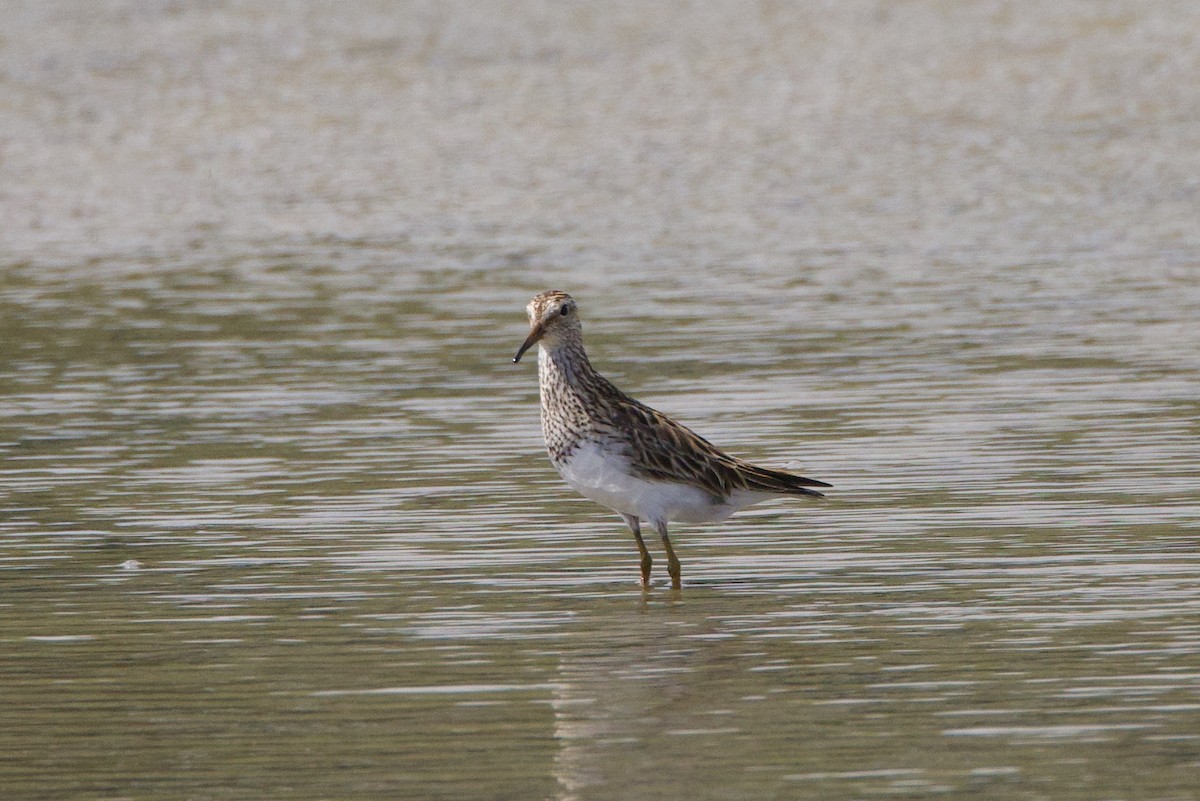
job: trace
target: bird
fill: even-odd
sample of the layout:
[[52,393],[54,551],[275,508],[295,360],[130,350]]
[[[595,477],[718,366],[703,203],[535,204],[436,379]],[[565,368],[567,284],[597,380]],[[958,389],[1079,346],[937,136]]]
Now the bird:
[[553,289],[536,295],[526,306],[531,329],[512,360],[516,364],[530,348],[537,344],[541,426],[551,463],[570,486],[585,497],[618,513],[632,532],[639,552],[642,589],[649,590],[653,560],[642,536],[643,521],[658,534],[667,557],[672,590],[681,590],[681,566],[668,533],[669,523],[719,522],[751,504],[781,496],[825,497],[816,489],[833,486],[825,482],[759,466],[729,455],[678,422],[625,394],[593,367],[585,351],[578,304],[568,293]]

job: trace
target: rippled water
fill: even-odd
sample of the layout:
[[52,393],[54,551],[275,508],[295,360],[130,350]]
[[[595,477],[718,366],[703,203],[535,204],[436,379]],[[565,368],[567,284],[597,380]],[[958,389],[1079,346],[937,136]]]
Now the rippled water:
[[[1,46],[8,96],[0,287],[0,789],[4,798],[333,798],[510,799],[966,797],[988,799],[1193,799],[1200,784],[1200,326],[1200,227],[1195,223],[1196,63],[1192,6],[1073,5],[1027,14],[1001,4],[926,3],[733,13],[717,7],[517,6],[505,13],[452,5],[263,11],[235,5],[112,4],[91,21],[53,3],[21,10]],[[511,365],[530,294],[554,286],[577,296],[593,361],[622,387],[739,455],[834,483],[827,501],[763,503],[718,526],[676,526],[685,590],[639,591],[636,549],[618,517],[571,495],[541,452],[534,364]]]

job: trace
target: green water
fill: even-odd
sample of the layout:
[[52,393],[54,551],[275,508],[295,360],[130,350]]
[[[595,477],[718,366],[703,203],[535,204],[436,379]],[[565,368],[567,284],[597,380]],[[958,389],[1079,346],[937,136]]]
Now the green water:
[[[664,327],[651,315],[621,320],[614,298],[585,286],[580,301],[596,300],[595,359],[631,389],[741,454],[773,464],[797,463],[836,485],[827,502],[763,504],[719,526],[676,527],[686,590],[640,592],[635,547],[616,517],[573,497],[551,470],[538,441],[533,366],[507,362],[523,331],[520,288],[495,304],[477,297],[479,274],[433,278],[423,295],[355,297],[289,257],[263,273],[289,277],[287,295],[275,298],[276,281],[204,269],[88,277],[12,270],[4,287],[3,574],[4,783],[12,798],[630,798],[647,791],[678,798],[919,796],[941,792],[988,798],[1186,798],[1198,775],[1200,561],[1195,550],[1197,503],[1191,461],[1196,406],[1175,371],[1071,341],[1088,329],[1060,331],[1065,363],[1003,355],[1006,338],[947,347],[945,330],[818,327],[798,342],[790,310],[700,319],[681,300]],[[805,288],[792,301],[815,314],[828,300]],[[1007,308],[1002,324],[1025,335]]]

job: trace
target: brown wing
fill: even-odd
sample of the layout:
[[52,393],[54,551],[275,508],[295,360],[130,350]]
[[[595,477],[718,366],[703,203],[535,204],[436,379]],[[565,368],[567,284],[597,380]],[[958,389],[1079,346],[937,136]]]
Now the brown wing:
[[611,423],[632,439],[629,455],[632,467],[649,478],[678,481],[682,476],[702,487],[717,500],[723,500],[736,488],[778,493],[823,497],[809,487],[829,487],[827,483],[753,465],[724,453],[694,432],[653,409],[621,393],[621,400],[611,407]]

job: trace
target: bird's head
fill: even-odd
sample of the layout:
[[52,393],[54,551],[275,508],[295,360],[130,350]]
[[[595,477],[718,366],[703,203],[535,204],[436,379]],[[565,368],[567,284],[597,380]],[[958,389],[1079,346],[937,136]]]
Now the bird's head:
[[530,301],[527,307],[531,328],[530,333],[513,358],[514,363],[519,361],[526,351],[538,342],[542,342],[548,347],[552,348],[567,342],[578,342],[581,338],[581,325],[579,320],[577,304],[571,296],[564,292],[556,290],[550,290],[539,294]]

